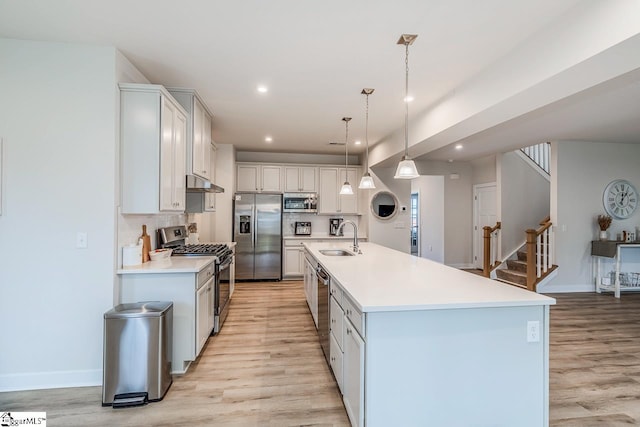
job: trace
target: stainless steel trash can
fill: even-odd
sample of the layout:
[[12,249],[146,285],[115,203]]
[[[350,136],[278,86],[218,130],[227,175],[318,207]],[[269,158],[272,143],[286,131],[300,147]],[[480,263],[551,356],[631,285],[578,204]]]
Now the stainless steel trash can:
[[135,406],[162,399],[172,382],[171,369],[173,318],[173,302],[154,301],[118,305],[104,314],[104,348],[103,371],[103,390],[102,405],[117,407]]

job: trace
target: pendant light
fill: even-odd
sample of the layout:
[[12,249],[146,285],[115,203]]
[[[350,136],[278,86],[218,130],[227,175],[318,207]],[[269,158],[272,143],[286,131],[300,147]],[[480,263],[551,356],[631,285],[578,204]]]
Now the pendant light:
[[339,195],[354,195],[353,190],[348,180],[348,172],[346,169],[348,166],[348,123],[353,118],[347,117],[343,117],[342,119],[345,123],[346,132],[345,141],[345,181],[340,190]]
[[405,76],[405,118],[405,147],[404,154],[401,161],[399,163],[394,178],[397,179],[411,179],[419,177],[414,161],[408,156],[408,103],[409,105],[408,96],[408,90],[409,68],[408,63],[409,45],[411,45],[417,37],[417,35],[403,34],[398,41],[397,44],[404,44],[406,53],[405,58],[406,71]]
[[376,188],[372,177],[369,172],[368,159],[369,150],[368,137],[368,128],[369,106],[369,95],[373,93],[375,89],[367,88],[363,88],[361,94],[366,95],[366,105],[365,128],[365,140],[366,144],[365,167],[365,172],[361,179],[359,186],[360,189],[374,189]]

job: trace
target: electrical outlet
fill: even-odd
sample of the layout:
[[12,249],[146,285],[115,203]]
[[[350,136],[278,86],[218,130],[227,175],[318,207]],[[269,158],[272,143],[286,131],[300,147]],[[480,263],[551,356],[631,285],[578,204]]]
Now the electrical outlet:
[[527,342],[539,342],[540,340],[540,322],[538,321],[528,321],[527,324]]
[[88,246],[88,238],[87,233],[83,232],[78,232],[76,238],[76,248],[87,248]]

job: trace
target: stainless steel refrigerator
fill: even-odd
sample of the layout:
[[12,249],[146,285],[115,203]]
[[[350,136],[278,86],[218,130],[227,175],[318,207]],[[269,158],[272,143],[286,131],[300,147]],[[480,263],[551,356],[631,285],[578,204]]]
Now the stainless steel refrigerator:
[[234,198],[234,240],[237,244],[235,260],[236,266],[235,276],[236,280],[280,280],[282,276],[282,194],[237,193]]

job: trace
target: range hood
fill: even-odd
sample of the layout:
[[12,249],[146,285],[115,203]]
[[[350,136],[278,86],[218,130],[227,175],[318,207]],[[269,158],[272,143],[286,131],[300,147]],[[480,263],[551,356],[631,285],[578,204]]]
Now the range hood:
[[186,191],[192,193],[224,193],[224,188],[216,185],[207,180],[201,178],[195,175],[186,175]]

